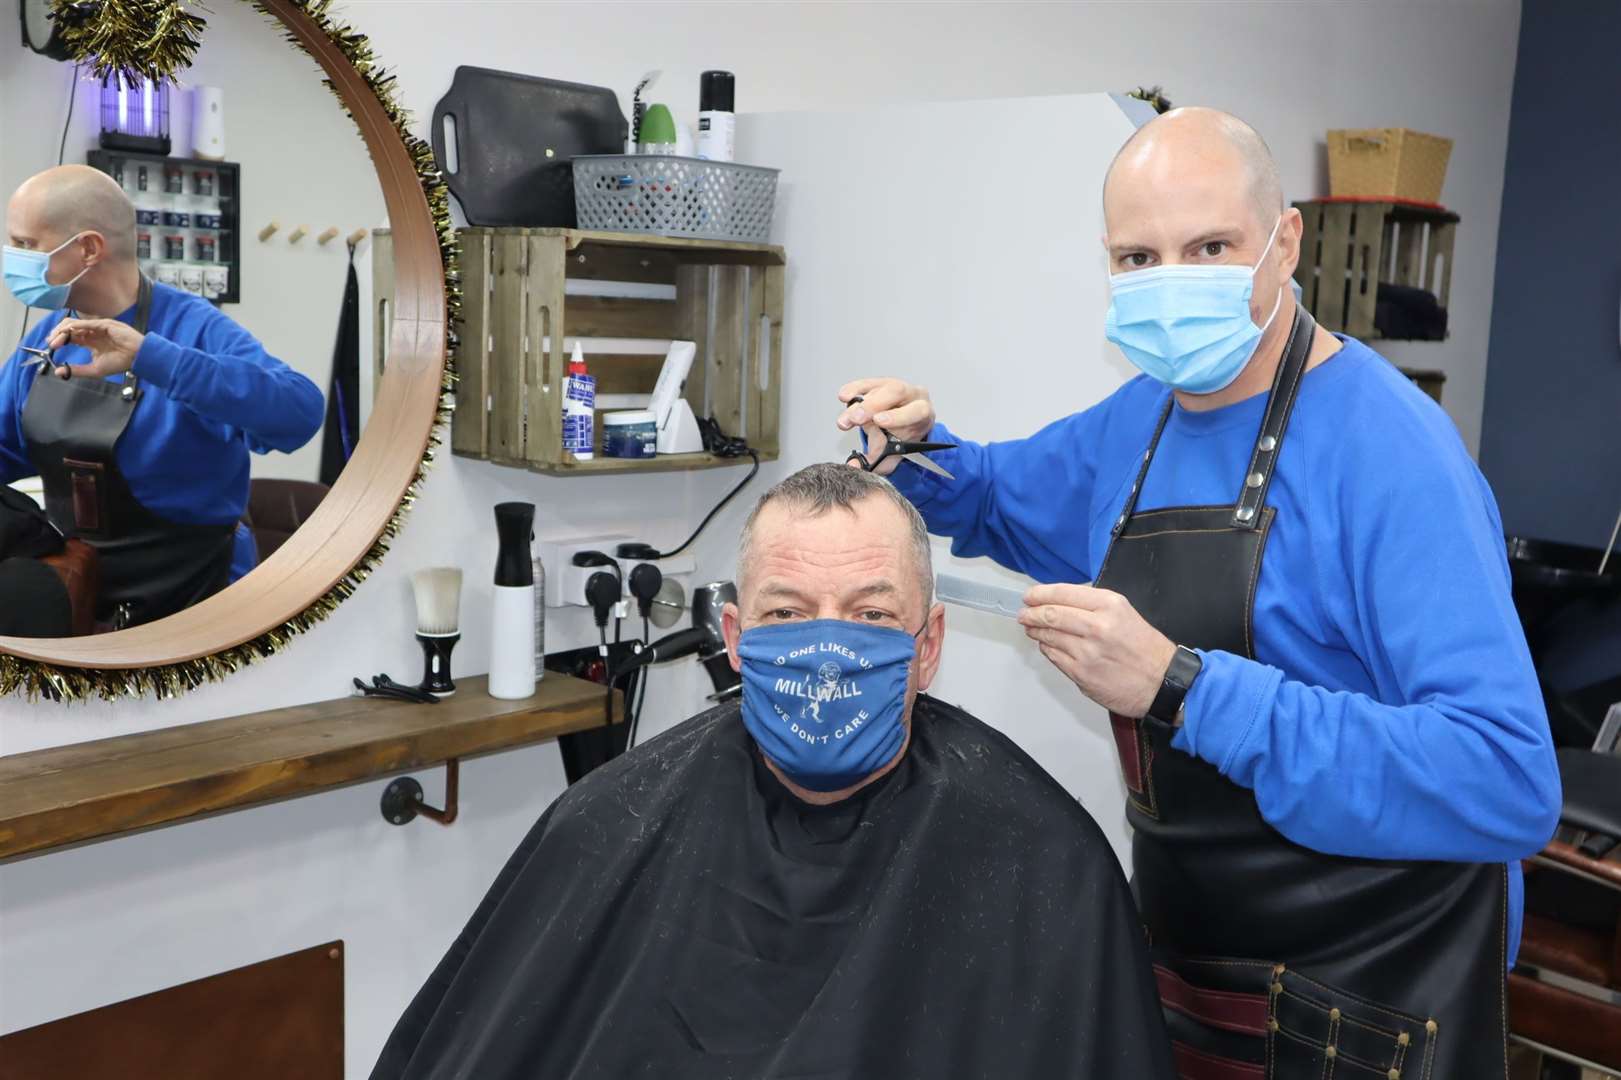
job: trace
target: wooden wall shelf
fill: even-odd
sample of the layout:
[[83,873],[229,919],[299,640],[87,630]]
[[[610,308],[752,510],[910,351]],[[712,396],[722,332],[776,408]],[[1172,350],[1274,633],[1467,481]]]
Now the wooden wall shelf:
[[[752,463],[749,457],[724,457],[709,453],[659,455],[653,459],[633,460],[604,457],[581,461],[570,456],[562,463],[530,466],[533,471],[559,476],[582,475],[605,475],[710,469]],[[779,455],[775,450],[760,453],[761,462],[776,461]]]
[[[780,246],[552,228],[462,228],[463,306],[458,326],[458,390],[450,444],[458,455],[560,476],[663,471],[712,467],[734,462],[701,454],[603,462],[599,410],[597,459],[582,463],[562,451],[561,404],[567,357],[564,340],[582,337],[641,341],[693,340],[699,351],[684,392],[697,417],[713,416],[727,435],[742,437],[768,461],[779,452],[782,335],[786,256]],[[663,363],[663,355],[593,353],[588,346],[585,356],[600,395],[650,394]],[[567,294],[568,283],[584,281],[663,285],[674,289],[674,299]],[[374,258],[379,319],[385,316],[389,300],[385,234],[380,234]]]
[[[604,724],[604,688],[598,684],[548,671],[533,697],[515,702],[490,698],[484,675],[458,680],[458,694],[435,705],[350,697],[0,757],[0,859],[307,794],[384,775],[539,742]],[[623,703],[616,690],[614,704],[616,723]]]
[[1444,310],[1449,302],[1456,229],[1461,217],[1453,211],[1392,202],[1333,199],[1296,201],[1303,218],[1301,249],[1295,276],[1303,291],[1302,301],[1322,328],[1365,340],[1383,338],[1374,324],[1380,283],[1419,288],[1432,294]]

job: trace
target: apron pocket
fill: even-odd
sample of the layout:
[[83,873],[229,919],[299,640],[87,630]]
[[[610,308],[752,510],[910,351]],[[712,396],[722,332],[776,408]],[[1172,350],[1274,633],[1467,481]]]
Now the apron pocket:
[[1435,1023],[1385,1007],[1286,969],[1277,973],[1271,988],[1268,1027],[1269,1077],[1275,1080],[1328,1077],[1430,1080],[1438,1031]]

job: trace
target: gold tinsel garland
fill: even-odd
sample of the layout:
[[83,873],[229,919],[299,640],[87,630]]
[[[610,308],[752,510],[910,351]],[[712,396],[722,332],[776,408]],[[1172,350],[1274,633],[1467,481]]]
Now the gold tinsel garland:
[[[105,700],[151,695],[164,700],[224,677],[285,647],[291,639],[327,618],[374,570],[399,532],[441,444],[443,431],[454,407],[456,325],[461,304],[458,246],[450,215],[449,195],[428,144],[411,133],[409,112],[399,103],[394,76],[379,66],[366,36],[331,16],[332,0],[290,0],[335,44],[363,78],[391,120],[411,158],[428,202],[440,247],[445,276],[447,338],[441,390],[427,445],[413,478],[376,541],[349,572],[300,614],[254,640],[204,658],[144,668],[118,669],[86,669],[57,666],[0,653],[0,697],[20,692],[28,697],[67,701],[98,697]],[[194,40],[182,59],[179,50],[148,51],[141,75],[155,79],[170,79],[189,62],[196,45]],[[103,39],[93,32],[69,40],[75,58],[93,63],[81,42]],[[165,0],[143,6],[168,8],[179,15],[181,0]],[[193,36],[202,30],[203,19],[190,14]],[[273,18],[261,0],[244,0]],[[59,15],[73,0],[53,0]],[[302,49],[294,34],[287,38]],[[144,5],[124,3],[121,9]],[[114,55],[135,55],[127,49]]]
[[63,41],[72,56],[83,61],[98,78],[118,74],[129,80],[163,81],[191,64],[206,20],[188,9],[184,0],[102,0],[91,6],[72,0],[53,0],[53,14]]

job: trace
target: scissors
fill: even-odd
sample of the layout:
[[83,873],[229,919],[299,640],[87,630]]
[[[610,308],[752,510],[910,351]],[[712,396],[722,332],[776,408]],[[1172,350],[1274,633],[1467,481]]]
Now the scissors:
[[23,366],[45,366],[54,364],[54,351],[26,346],[19,346],[19,351],[28,355],[28,358],[20,361]]
[[[877,427],[885,438],[883,448],[877,457],[869,462],[862,450],[852,450],[845,463],[856,462],[866,471],[870,472],[890,456],[899,456],[925,469],[950,480],[956,479],[951,473],[926,456],[928,453],[955,448],[960,444],[923,441],[908,441],[898,439],[883,427]],[[862,396],[858,395],[849,400],[848,405],[854,405],[864,400]]]

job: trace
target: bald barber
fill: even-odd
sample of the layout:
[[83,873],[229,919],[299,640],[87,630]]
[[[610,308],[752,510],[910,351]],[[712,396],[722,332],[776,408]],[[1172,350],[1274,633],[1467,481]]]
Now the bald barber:
[[43,479],[48,514],[65,535],[79,537],[98,549],[101,585],[96,618],[109,626],[129,626],[164,617],[203,599],[252,567],[256,561],[250,533],[238,527],[248,495],[250,453],[289,452],[305,444],[322,425],[323,397],[313,383],[267,353],[254,337],[201,297],[147,280],[136,260],[135,209],[117,182],[94,168],[69,164],[42,172],[20,186],[7,206],[3,272],[8,289],[24,304],[50,313],[25,336],[24,345],[0,371],[0,484],[36,474]]
[[890,459],[879,465],[960,556],[986,556],[1044,582],[1028,591],[1021,620],[1038,651],[1111,716],[1132,835],[1133,885],[1154,953],[1163,1004],[1182,1076],[1293,1080],[1332,1076],[1505,1078],[1504,978],[1517,944],[1523,899],[1519,864],[1553,834],[1561,793],[1545,711],[1512,600],[1501,525],[1493,496],[1445,413],[1366,344],[1319,328],[1290,294],[1302,236],[1301,213],[1285,204],[1269,150],[1248,125],[1214,110],[1182,109],[1148,122],[1121,149],[1104,182],[1104,240],[1112,279],[1105,334],[1142,373],[1105,400],[1021,440],[984,445],[961,439],[938,423],[927,391],[897,378],[864,379],[843,387],[840,426],[962,444],[935,457],[954,480]]

